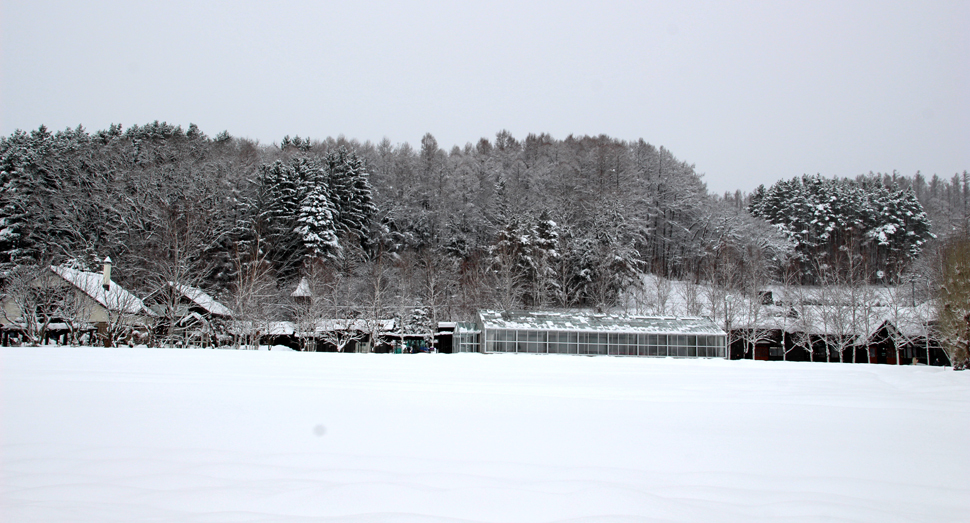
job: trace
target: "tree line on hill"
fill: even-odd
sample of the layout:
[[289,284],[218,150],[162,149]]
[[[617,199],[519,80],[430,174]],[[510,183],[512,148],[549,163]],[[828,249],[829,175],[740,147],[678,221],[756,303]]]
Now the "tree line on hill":
[[0,267],[6,279],[31,267],[64,264],[87,270],[110,255],[121,283],[145,295],[172,282],[204,288],[223,299],[242,316],[277,319],[293,312],[291,292],[305,278],[330,317],[385,315],[420,322],[469,319],[478,308],[584,307],[605,310],[617,307],[645,273],[751,291],[765,281],[795,278],[800,284],[842,280],[895,283],[921,272],[940,280],[943,241],[966,234],[970,212],[967,172],[949,179],[869,174],[851,180],[806,176],[755,189],[751,194],[710,195],[694,166],[643,140],[628,142],[601,135],[555,139],[546,134],[531,134],[519,141],[506,131],[445,151],[430,133],[418,145],[288,137],[271,146],[221,133],[211,138],[192,124],[188,128],[157,122],[123,129],[119,124],[91,134],[84,129],[18,131],[0,140]]

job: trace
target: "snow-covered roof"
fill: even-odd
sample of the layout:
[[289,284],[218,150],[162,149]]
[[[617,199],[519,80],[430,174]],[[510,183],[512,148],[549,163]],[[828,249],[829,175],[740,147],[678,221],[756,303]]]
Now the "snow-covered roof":
[[[711,296],[719,296],[723,299],[724,291],[717,291],[704,283],[695,283],[677,280],[663,280],[654,275],[649,274],[642,276],[642,286],[623,295],[623,307],[632,313],[683,316],[692,316],[700,314],[709,314]],[[864,300],[874,306],[885,307],[912,305],[913,296],[910,287],[904,284],[899,286],[869,285],[860,287],[851,292],[846,288],[805,285],[788,286],[772,284],[764,286],[762,290],[771,293],[774,304],[789,305],[799,301],[812,305],[830,304],[828,305],[845,304],[852,300]],[[739,303],[748,299],[740,295],[735,291],[729,291],[728,298]],[[660,293],[661,289],[665,290],[665,296],[661,300]]]
[[307,279],[304,276],[300,281],[297,287],[291,294],[292,297],[311,297],[312,295]]
[[86,294],[108,310],[132,314],[143,314],[154,315],[139,298],[112,281],[109,281],[109,290],[102,288],[103,275],[99,273],[86,272],[62,266],[50,266],[53,272]]
[[295,326],[293,322],[285,321],[278,321],[276,322],[270,322],[265,325],[265,329],[261,334],[268,335],[281,335],[285,336],[294,334],[295,330]]
[[774,302],[790,303],[801,300],[812,304],[846,304],[854,300],[864,300],[875,306],[887,307],[894,305],[911,304],[913,297],[908,286],[864,285],[852,290],[847,287],[810,285],[788,286],[774,284],[765,286],[764,291],[771,292]]
[[[902,334],[911,338],[926,336],[928,322],[933,318],[936,305],[931,301],[919,303],[913,308],[911,290],[906,285],[896,286],[872,285],[855,288],[851,294],[848,289],[835,287],[766,285],[763,290],[772,293],[774,305],[763,305],[760,297],[745,296],[736,292],[720,293],[719,298],[721,305],[714,319],[718,327],[725,328],[724,307],[729,307],[730,329],[776,329],[792,333],[801,332],[816,335],[844,335],[856,338],[867,338],[873,335],[884,322],[889,321]],[[708,285],[672,280],[661,280],[652,275],[643,276],[645,294],[638,296],[625,296],[626,309],[652,312],[661,309],[658,292],[662,286],[667,292],[663,312],[675,315],[690,315],[691,309],[705,313],[711,310],[712,289]],[[865,307],[856,304],[855,317],[856,327],[852,326],[852,299],[859,303],[866,303]],[[792,314],[792,306],[800,303],[798,310],[802,317]],[[694,307],[688,305],[693,297]]]
[[481,327],[479,324],[472,322],[457,322],[454,333],[455,335],[464,334],[476,334],[481,332]]
[[294,323],[289,321],[254,322],[248,321],[234,321],[229,324],[229,331],[237,334],[258,332],[260,335],[277,336],[289,336],[294,334],[296,329]]
[[[287,336],[296,335],[301,337],[306,335],[296,323],[291,321],[275,321],[266,323],[236,322],[230,325],[230,330],[236,332],[242,332],[258,330],[262,335],[277,336]],[[374,324],[372,320],[358,319],[320,319],[313,323],[314,333],[353,330],[364,332],[370,332]],[[394,319],[377,320],[376,331],[390,332],[394,326]]]
[[212,315],[221,316],[232,316],[232,311],[205,292],[198,288],[182,284],[175,284],[169,281],[169,284],[179,291],[182,295]]
[[[96,330],[95,326],[85,322],[77,323],[71,325],[61,322],[52,322],[47,325],[46,329],[49,331],[64,331],[72,329],[79,332],[83,331]],[[1,326],[0,330],[13,331],[23,330],[26,328],[24,322],[14,322]]]
[[723,331],[709,319],[701,317],[675,317],[641,316],[622,314],[604,314],[576,311],[511,311],[483,310],[479,312],[484,329],[543,330],[566,330],[596,332],[650,333],[655,334],[690,334],[725,335]]
[[927,336],[929,322],[932,318],[926,305],[914,307],[893,307],[871,306],[866,308],[860,307],[855,312],[855,326],[852,321],[852,311],[846,306],[832,306],[805,305],[798,309],[803,316],[799,317],[790,314],[793,309],[786,306],[762,306],[756,318],[751,314],[752,308],[742,308],[734,314],[731,329],[775,329],[793,333],[800,332],[816,335],[845,335],[864,339],[868,339],[876,333],[884,323],[889,322],[899,333],[911,338]]
[[365,332],[371,331],[372,329],[380,331],[391,331],[394,327],[394,319],[373,320],[359,319],[321,319],[315,322],[315,332],[347,331],[351,330]]
[[185,326],[193,324],[193,322],[197,322],[203,325],[206,323],[205,319],[199,313],[195,312],[191,312],[184,315],[176,322],[180,325]]

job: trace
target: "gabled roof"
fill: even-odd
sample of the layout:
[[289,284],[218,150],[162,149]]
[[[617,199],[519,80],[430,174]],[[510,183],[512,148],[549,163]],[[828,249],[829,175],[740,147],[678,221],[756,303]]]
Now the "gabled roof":
[[709,319],[701,317],[670,317],[640,316],[621,314],[604,314],[576,311],[511,311],[483,310],[479,312],[485,329],[550,330],[570,330],[594,332],[613,332],[636,333],[725,335],[723,331]]
[[140,314],[155,315],[145,307],[141,299],[127,291],[113,281],[109,281],[109,290],[102,288],[103,274],[82,271],[62,266],[50,266],[53,272],[86,294],[108,310],[132,314]]
[[210,314],[216,316],[232,316],[232,311],[205,292],[198,288],[182,284],[168,283],[180,292],[183,296],[191,301]]

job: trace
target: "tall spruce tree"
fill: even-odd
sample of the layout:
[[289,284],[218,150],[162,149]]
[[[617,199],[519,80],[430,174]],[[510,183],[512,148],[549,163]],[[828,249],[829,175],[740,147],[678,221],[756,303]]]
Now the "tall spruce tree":
[[278,278],[285,281],[296,276],[302,261],[302,239],[297,232],[297,218],[301,207],[300,190],[294,166],[285,164],[280,159],[271,164],[260,167],[258,182],[260,192],[263,196],[264,207],[258,210],[260,223],[264,224],[265,236],[265,250],[268,260],[276,269]]
[[301,239],[304,250],[304,263],[308,265],[320,260],[335,259],[340,255],[341,248],[336,229],[335,213],[327,185],[320,183],[310,187],[301,204],[296,220],[297,226],[295,231]]
[[329,186],[332,204],[336,214],[336,225],[339,235],[358,240],[365,238],[371,217],[375,214],[376,210],[366,168],[362,159],[354,152],[348,151],[344,146],[327,154],[323,161],[326,174],[326,182]]

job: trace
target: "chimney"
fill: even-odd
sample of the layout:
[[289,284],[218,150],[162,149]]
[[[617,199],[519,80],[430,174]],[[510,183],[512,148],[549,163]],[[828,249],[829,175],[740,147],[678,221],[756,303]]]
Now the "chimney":
[[102,287],[106,292],[110,290],[110,286],[111,270],[112,262],[110,257],[106,257],[104,261],[103,272],[103,276]]

